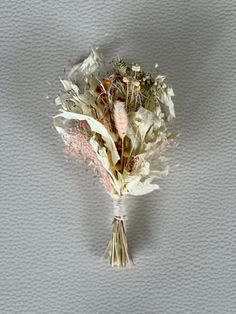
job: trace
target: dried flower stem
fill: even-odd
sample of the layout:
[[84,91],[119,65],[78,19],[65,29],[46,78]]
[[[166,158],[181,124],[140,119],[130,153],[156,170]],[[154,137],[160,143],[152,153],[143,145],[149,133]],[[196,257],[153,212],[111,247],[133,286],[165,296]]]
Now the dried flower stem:
[[121,156],[121,169],[123,173],[124,159],[124,148],[125,138],[127,130],[128,124],[128,118],[124,103],[119,101],[116,101],[114,104],[114,120],[115,124],[118,134],[122,141]]
[[128,104],[129,90],[129,83],[127,83],[126,90],[126,97],[125,106],[127,113],[128,111]]
[[126,137],[122,138],[122,142],[121,155],[121,170],[123,173],[124,165],[124,144],[125,138]]
[[108,263],[112,266],[124,267],[128,266],[132,266],[133,264],[131,257],[129,256],[127,239],[126,235],[125,222],[122,216],[121,217],[115,216],[112,223],[112,233],[111,238],[109,242],[107,250],[108,250]]

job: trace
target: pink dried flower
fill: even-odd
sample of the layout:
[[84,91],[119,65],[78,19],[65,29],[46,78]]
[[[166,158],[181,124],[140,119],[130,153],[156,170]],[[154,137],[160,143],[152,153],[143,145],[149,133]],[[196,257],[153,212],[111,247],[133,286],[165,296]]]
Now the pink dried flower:
[[81,128],[85,128],[85,129],[89,127],[89,125],[87,121],[86,120],[82,120],[80,123]]

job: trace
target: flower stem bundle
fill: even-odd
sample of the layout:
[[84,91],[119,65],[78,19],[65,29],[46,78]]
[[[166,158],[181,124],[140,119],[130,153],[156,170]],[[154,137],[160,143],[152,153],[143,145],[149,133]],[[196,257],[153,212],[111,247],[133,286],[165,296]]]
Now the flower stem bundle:
[[115,266],[122,267],[130,266],[133,264],[130,255],[129,257],[128,247],[127,236],[126,238],[125,220],[121,217],[117,217],[116,215],[113,219],[112,226],[111,240],[109,241],[108,248],[108,261],[111,266]]
[[114,201],[114,217],[112,223],[112,233],[107,250],[109,263],[113,266],[123,267],[133,265],[128,249],[125,225],[128,210],[124,205],[124,198],[128,195],[143,195],[160,188],[154,181],[168,174],[169,166],[163,153],[174,140],[175,134],[168,130],[169,123],[175,117],[174,106],[172,101],[173,91],[165,82],[165,77],[157,72],[155,78],[143,71],[138,64],[129,64],[119,58],[114,61],[112,69],[104,75],[100,74],[105,67],[103,58],[99,50],[94,49],[88,57],[81,63],[74,66],[69,73],[67,78],[61,81],[65,90],[56,98],[55,102],[60,108],[60,113],[54,117],[54,125],[67,147],[68,153],[80,160],[87,161],[94,170],[99,172],[106,191]]

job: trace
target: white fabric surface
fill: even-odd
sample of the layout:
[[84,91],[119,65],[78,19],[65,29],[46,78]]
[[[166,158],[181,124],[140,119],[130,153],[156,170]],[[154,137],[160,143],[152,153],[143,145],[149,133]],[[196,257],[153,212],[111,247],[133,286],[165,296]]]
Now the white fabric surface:
[[[236,314],[236,213],[235,209],[236,97],[236,1],[154,1],[101,1],[65,1],[17,1],[1,0],[0,8],[0,180],[0,314],[56,314],[101,313],[216,314]],[[93,45],[101,47],[108,60],[118,55],[139,63],[150,71],[157,61],[163,73],[168,75],[168,80],[174,88],[177,119],[174,127],[181,132],[179,148],[171,153],[173,164],[180,164],[166,179],[160,182],[161,190],[150,195],[131,200],[128,224],[128,236],[135,265],[132,269],[111,269],[102,258],[109,237],[112,208],[112,203],[95,176],[63,155],[63,145],[51,124],[51,116],[57,112],[52,102],[60,87],[58,77],[63,75],[64,68],[87,55]]]

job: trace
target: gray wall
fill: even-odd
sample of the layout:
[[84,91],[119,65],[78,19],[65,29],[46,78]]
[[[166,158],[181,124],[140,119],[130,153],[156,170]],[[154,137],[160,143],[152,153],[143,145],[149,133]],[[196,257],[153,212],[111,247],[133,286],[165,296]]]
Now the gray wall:
[[[14,314],[137,313],[181,314],[185,313],[222,314],[236,313],[236,213],[235,209],[236,97],[236,1],[75,1],[7,1],[0,2],[0,71],[0,177],[1,181],[0,226],[0,314]],[[125,56],[129,61],[137,61],[150,70],[157,61],[174,88],[177,118],[174,126],[181,133],[180,144],[177,150],[171,152],[172,164],[179,164],[179,168],[174,168],[170,176],[161,182],[161,190],[150,195],[131,200],[128,227],[130,246],[135,262],[135,267],[126,270],[109,268],[102,257],[109,235],[112,204],[95,177],[75,162],[69,161],[63,154],[63,145],[51,124],[51,116],[57,112],[52,100],[60,87],[58,77],[63,75],[64,68],[87,54],[93,45],[101,46],[108,60],[117,55]]]

